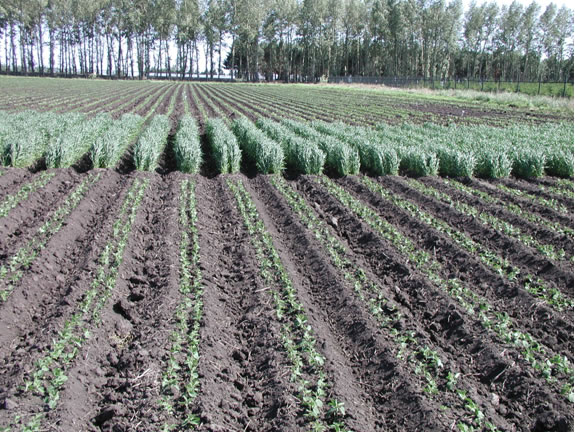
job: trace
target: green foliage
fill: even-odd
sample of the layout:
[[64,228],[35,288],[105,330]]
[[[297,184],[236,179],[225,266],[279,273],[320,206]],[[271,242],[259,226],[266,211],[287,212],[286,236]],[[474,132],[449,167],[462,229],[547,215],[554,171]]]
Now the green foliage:
[[234,173],[239,172],[240,168],[242,154],[236,138],[226,125],[223,119],[219,118],[212,118],[207,120],[205,129],[212,155],[219,173]]
[[312,122],[312,126],[322,133],[331,135],[342,141],[346,142],[358,152],[360,159],[362,168],[367,172],[374,175],[394,175],[398,174],[399,166],[399,158],[396,150],[390,146],[386,146],[373,132],[363,128],[354,128],[339,122],[334,123],[318,122]]
[[434,176],[438,174],[439,168],[439,160],[434,152],[426,152],[418,148],[410,148],[403,150],[400,154],[400,171],[404,174],[411,177]]
[[256,125],[270,137],[281,144],[284,150],[286,164],[288,168],[298,173],[307,174],[321,174],[325,161],[325,153],[312,141],[298,136],[288,128],[270,119],[259,118]]
[[269,138],[248,119],[244,117],[235,120],[232,125],[232,129],[239,142],[246,160],[255,165],[258,172],[264,174],[281,172],[284,164],[284,152],[281,146],[275,141]]
[[113,122],[109,114],[101,114],[91,118],[85,118],[81,115],[72,115],[72,119],[67,122],[67,126],[55,139],[50,141],[45,156],[47,168],[55,168],[68,167],[75,163],[85,154],[90,151],[97,139]]
[[282,124],[290,128],[299,135],[315,143],[326,155],[325,165],[326,169],[336,174],[341,176],[358,174],[360,169],[360,159],[357,150],[353,148],[345,142],[327,134],[323,134],[305,123],[292,120],[283,120]]
[[174,150],[177,164],[180,171],[187,173],[198,173],[202,162],[202,154],[198,126],[196,120],[190,115],[184,115],[180,120],[174,143]]
[[514,152],[513,157],[512,170],[512,174],[521,178],[531,178],[543,176],[545,165],[545,155],[543,151],[531,149],[527,149]]
[[141,129],[144,119],[138,115],[129,113],[124,115],[118,120],[114,120],[104,132],[95,141],[90,151],[93,168],[108,168],[115,167],[128,149],[130,144],[134,141],[136,136]]
[[170,118],[164,115],[156,115],[152,120],[137,142],[134,151],[134,162],[137,169],[143,171],[153,171],[158,167],[159,159],[166,145],[170,128]]

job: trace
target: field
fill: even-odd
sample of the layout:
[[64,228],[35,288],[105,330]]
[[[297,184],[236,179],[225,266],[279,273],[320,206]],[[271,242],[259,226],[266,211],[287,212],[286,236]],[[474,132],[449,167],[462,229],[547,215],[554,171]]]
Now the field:
[[573,274],[573,114],[563,110],[499,107],[438,96],[324,86],[61,80],[0,78],[0,426],[9,430],[107,431],[142,430],[372,431],[573,430]]

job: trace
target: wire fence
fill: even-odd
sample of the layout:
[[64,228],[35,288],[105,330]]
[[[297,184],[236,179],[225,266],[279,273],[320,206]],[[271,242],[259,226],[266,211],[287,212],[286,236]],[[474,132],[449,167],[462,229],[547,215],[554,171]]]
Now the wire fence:
[[419,77],[393,77],[371,76],[332,76],[328,78],[328,83],[335,83],[384,85],[390,87],[404,87],[409,88],[418,87],[422,87],[434,89],[469,89],[490,92],[510,92],[525,93],[531,95],[541,95],[561,97],[573,97],[573,81],[560,82],[526,81],[510,81],[478,80],[463,78],[459,78],[447,80],[441,80]]

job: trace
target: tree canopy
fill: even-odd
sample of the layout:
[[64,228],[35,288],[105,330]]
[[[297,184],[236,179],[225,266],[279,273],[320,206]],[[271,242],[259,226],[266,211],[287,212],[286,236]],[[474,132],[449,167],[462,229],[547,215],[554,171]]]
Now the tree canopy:
[[189,77],[203,73],[212,78],[221,76],[223,69],[231,70],[232,76],[252,80],[314,81],[322,77],[348,75],[414,77],[437,79],[466,78],[472,79],[561,81],[573,78],[573,10],[552,3],[543,9],[536,1],[525,7],[516,1],[507,6],[499,6],[495,1],[478,3],[473,1],[465,11],[460,0],[101,0],[3,0],[0,4],[0,37],[5,51],[0,58],[0,69],[4,72],[87,75],[91,74],[141,78],[160,73],[174,77]]

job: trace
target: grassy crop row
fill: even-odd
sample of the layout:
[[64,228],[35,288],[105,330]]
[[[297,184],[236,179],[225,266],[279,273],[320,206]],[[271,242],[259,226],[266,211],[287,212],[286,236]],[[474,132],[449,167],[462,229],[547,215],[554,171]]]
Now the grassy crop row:
[[111,168],[117,166],[125,152],[127,151],[130,145],[136,138],[143,124],[143,118],[134,114],[124,114],[121,119],[112,123],[95,141],[90,151],[91,160],[94,168]]
[[401,148],[411,148],[416,147],[426,154],[435,155],[439,161],[438,170],[441,175],[455,177],[468,177],[475,176],[487,178],[499,178],[512,175],[523,178],[539,177],[545,174],[560,177],[573,177],[573,128],[566,124],[532,125],[518,125],[501,128],[488,126],[452,125],[447,127],[434,124],[426,124],[422,126],[407,124],[396,126],[382,124],[377,127],[377,134],[385,141],[398,143]]
[[266,136],[266,134],[260,130],[249,120],[245,117],[241,117],[232,123],[232,129],[237,138],[242,150],[242,156],[250,163],[256,167],[258,173],[268,174],[269,173],[279,173],[283,169],[284,161],[284,152],[281,146],[275,141]]
[[170,120],[168,116],[162,115],[157,115],[152,118],[149,124],[139,138],[134,149],[134,163],[137,169],[143,171],[153,171],[159,166],[159,159],[167,143],[168,137],[170,130]]
[[241,163],[242,153],[236,138],[227,126],[224,120],[220,118],[211,118],[206,121],[205,130],[210,148],[212,152],[212,157],[216,166],[216,170],[220,173],[235,173],[239,172]]
[[186,173],[194,174],[199,172],[202,161],[202,153],[200,141],[200,136],[197,121],[191,115],[187,114],[180,119],[174,142],[174,151],[177,165],[179,170]]
[[282,123],[290,128],[299,135],[309,140],[317,145],[326,155],[325,166],[327,170],[341,176],[358,174],[360,169],[360,158],[357,149],[353,148],[345,142],[338,139],[330,135],[324,134],[318,131],[305,123],[292,120],[284,120]]
[[312,141],[298,136],[288,128],[275,121],[265,118],[259,118],[256,125],[272,139],[281,144],[284,151],[286,164],[287,168],[298,173],[309,174],[321,174],[325,161],[325,153]]

